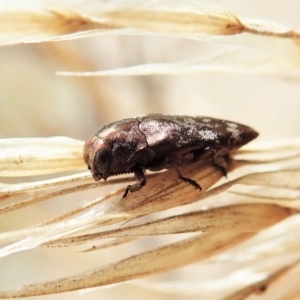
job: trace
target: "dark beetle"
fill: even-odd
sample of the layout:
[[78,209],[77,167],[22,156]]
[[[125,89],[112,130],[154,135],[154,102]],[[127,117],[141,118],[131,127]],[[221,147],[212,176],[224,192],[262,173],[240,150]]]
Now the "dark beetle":
[[84,159],[92,173],[95,180],[106,179],[111,176],[133,172],[138,183],[128,186],[123,197],[132,192],[139,190],[147,183],[144,173],[145,169],[156,171],[173,168],[177,171],[179,178],[191,184],[201,191],[200,185],[191,179],[182,176],[179,168],[203,159],[212,158],[212,164],[218,167],[226,176],[226,169],[218,163],[218,158],[229,158],[232,153],[258,136],[257,132],[249,127],[229,121],[216,119],[208,117],[174,116],[151,114],[118,121],[105,126],[86,142],[84,148]]

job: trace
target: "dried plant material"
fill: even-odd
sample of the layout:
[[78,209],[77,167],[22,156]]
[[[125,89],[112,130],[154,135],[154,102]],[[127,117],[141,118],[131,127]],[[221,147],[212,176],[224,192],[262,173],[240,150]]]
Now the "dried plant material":
[[82,160],[82,151],[83,143],[80,141],[64,137],[55,137],[50,138],[10,139],[0,140],[0,176],[4,177],[5,176],[13,177],[18,176],[26,176],[41,175],[67,171],[83,169],[85,168]]
[[40,11],[28,11],[27,9],[21,10],[0,11],[0,21],[1,25],[0,30],[0,44],[5,45],[19,43],[47,41],[55,36],[59,36],[61,37],[66,36],[76,38],[76,34],[83,34],[84,32],[88,35],[92,35],[95,29],[99,29],[106,30],[115,27],[102,20],[94,18],[75,12],[70,7],[70,10],[53,10],[50,6],[49,9]]
[[245,243],[243,251],[237,247],[236,249],[232,249],[226,253],[221,254],[211,259],[210,262],[222,262],[222,263],[234,260],[237,261],[257,261],[271,259],[275,259],[279,257],[284,257],[295,256],[297,260],[299,257],[298,251],[300,244],[300,232],[299,234],[300,219],[297,214],[291,218],[285,220],[283,224],[278,224],[272,227],[256,236],[249,242]]
[[[4,256],[12,253],[33,248],[32,239],[28,240],[27,236],[35,236],[33,242],[35,247],[43,243],[53,240],[54,236],[60,236],[67,235],[74,231],[74,225],[79,230],[97,225],[98,227],[123,222],[129,221],[139,216],[156,212],[196,201],[201,193],[192,186],[181,181],[174,170],[168,170],[168,171],[158,174],[149,180],[147,185],[143,188],[141,193],[132,193],[127,196],[126,201],[122,199],[124,188],[101,199],[96,199],[83,207],[53,220],[48,221],[44,224],[52,224],[49,226],[43,226],[39,225],[15,232],[10,232],[9,236],[10,240],[25,239],[0,250],[0,256]],[[221,172],[217,170],[209,164],[202,168],[200,174],[198,170],[203,161],[187,168],[187,175],[192,177],[196,180],[201,180],[203,191],[213,184],[222,177]],[[3,207],[4,212],[9,212],[14,209],[27,205],[29,200],[31,205],[41,200],[51,200],[60,193],[70,192],[68,190],[60,192],[55,192],[49,195],[35,197],[31,199],[25,200],[25,204],[16,204],[11,207]],[[5,242],[8,236],[5,234],[0,235],[0,241]],[[86,189],[90,189],[90,185],[88,185]],[[74,218],[68,220],[70,216]],[[75,192],[76,188],[71,190]]]
[[238,19],[232,13],[209,1],[181,0],[172,1],[172,3],[166,0],[153,0],[151,1],[140,1],[136,3],[121,6],[110,9],[104,13],[107,18],[115,24],[122,26],[138,28],[153,31],[171,33],[221,34],[223,35],[230,34],[235,34],[241,32],[243,26]]
[[[272,37],[245,35],[237,37],[233,41],[228,38],[215,38],[214,42],[227,42],[227,44],[233,43],[233,46],[222,45],[223,50],[217,50],[213,53],[203,55],[186,61],[171,63],[152,63],[108,70],[89,72],[68,72],[62,71],[56,73],[60,75],[73,76],[130,76],[158,74],[163,75],[172,74],[176,75],[183,74],[214,73],[258,74],[256,73],[267,74],[278,74],[284,72],[298,71],[300,67],[300,46],[293,40],[276,37]],[[239,43],[239,46],[234,44]]]
[[243,23],[244,25],[245,31],[250,33],[259,34],[270,36],[274,36],[288,38],[293,38],[296,43],[299,42],[300,35],[300,31],[294,31],[287,27],[277,23],[264,20],[247,19],[243,19]]
[[283,139],[279,141],[278,140],[272,141],[266,141],[262,143],[253,144],[249,144],[245,147],[239,150],[239,154],[257,152],[261,153],[265,151],[269,153],[272,152],[284,151],[285,154],[288,150],[298,151],[300,147],[300,139],[298,138],[293,138],[291,139]]
[[203,34],[212,35],[232,35],[245,32],[250,32],[255,34],[271,36],[299,38],[300,33],[289,29],[273,22],[262,21],[258,20],[246,20],[242,23],[238,17],[228,10],[211,1],[203,0],[176,0],[171,3],[167,0],[143,0],[138,2],[132,1],[126,1],[110,3],[102,8],[104,16],[113,23],[121,26],[147,30],[148,31],[156,31],[160,33],[177,34],[195,34],[199,35]]
[[[299,295],[300,289],[299,284],[297,279],[299,275],[299,259],[294,262],[294,263],[287,267],[282,269],[282,271],[275,275],[277,276],[273,276],[265,286],[265,296],[269,299],[276,299],[277,296],[280,295],[281,299],[299,299]],[[251,299],[251,293],[248,297],[244,299]]]
[[[7,25],[1,27],[0,36],[4,44],[23,42],[38,42],[56,39],[57,40],[69,39],[98,34],[147,34],[147,31],[167,34],[190,38],[193,34],[200,35],[231,35],[248,32],[260,35],[299,38],[299,32],[288,29],[274,23],[256,20],[241,22],[236,15],[212,1],[200,0],[178,0],[170,2],[166,0],[138,1],[111,1],[107,2],[91,1],[83,6],[80,2],[68,3],[50,4],[37,7],[33,4],[30,12],[20,4],[18,9],[7,4],[3,6],[0,16],[0,22]],[[56,8],[63,6],[63,10]]]
[[[201,162],[184,169],[186,175],[201,183],[204,192],[200,193],[193,187],[179,180],[174,170],[166,171],[149,178],[147,185],[139,192],[129,194],[127,198],[122,200],[124,187],[115,193],[92,201],[82,207],[47,222],[28,228],[13,232],[0,234],[1,241],[5,246],[1,250],[1,257],[16,252],[30,249],[45,243],[52,246],[68,246],[100,238],[119,238],[105,246],[95,246],[94,250],[98,248],[115,247],[122,244],[137,242],[135,237],[188,232],[203,231],[208,232],[200,238],[206,241],[212,236],[212,244],[224,238],[228,238],[224,244],[232,245],[230,241],[232,237],[247,239],[255,233],[284,219],[298,211],[281,205],[267,204],[259,204],[256,196],[254,203],[244,203],[214,208],[203,211],[195,211],[179,214],[133,225],[125,224],[119,228],[117,223],[130,221],[134,218],[160,211],[215,197],[222,197],[222,193],[232,186],[238,184],[259,186],[273,186],[277,188],[294,189],[299,189],[299,170],[281,170],[269,172],[247,174],[228,181],[214,188],[208,189],[223,176],[218,170],[208,164]],[[95,274],[94,271],[80,275],[81,282],[87,281],[92,283],[89,287],[96,286],[111,282],[109,278],[121,278],[116,281],[134,278],[167,270],[175,267],[177,249],[170,257],[174,265],[160,263],[160,269],[153,268],[153,263],[151,259],[153,252],[146,252],[137,257],[146,257],[145,264],[147,273],[137,267],[132,271],[124,270],[125,274],[114,273],[114,267],[124,262],[120,261],[113,264],[101,267],[99,273],[103,275],[104,270],[108,281],[103,281],[96,277],[86,277],[87,274]],[[265,255],[272,256],[272,247],[276,239],[277,247],[285,243],[286,247],[282,248],[280,254],[297,249],[297,243],[287,243],[288,239],[278,238],[270,239],[268,247],[259,248],[259,241],[256,247],[249,247],[249,252],[243,251],[246,257],[253,259]],[[50,200],[61,194],[68,194],[96,187],[96,183],[88,183],[56,192],[34,197],[30,200],[34,205],[42,200]],[[284,143],[278,147],[276,155],[280,157],[287,151],[299,151],[299,144],[295,141],[289,144]],[[114,224],[114,228],[91,234],[83,232],[89,229],[103,227]],[[20,149],[20,140],[7,140],[6,146],[10,149]],[[84,285],[68,285],[72,282],[72,277],[68,277],[65,282],[66,286],[62,290],[81,288]],[[46,139],[49,153],[58,146],[56,142],[61,145],[57,140]],[[39,144],[36,139],[22,140],[22,145],[29,148]],[[244,151],[244,157],[255,155],[256,160],[259,153],[259,145],[254,151]],[[37,293],[44,293],[44,283],[34,287],[39,289]],[[29,199],[12,205],[26,206]],[[246,164],[240,163],[228,166],[232,169]],[[31,164],[31,160],[25,160],[24,170]],[[299,160],[299,156],[291,156],[295,163]],[[135,258],[126,259],[130,266]],[[158,250],[172,248],[175,243]],[[266,147],[262,147],[262,156],[267,151]],[[79,147],[80,142],[75,141],[75,148]],[[66,183],[66,179],[62,177],[61,185]],[[82,177],[78,176],[77,181],[82,183]],[[255,159],[250,166],[255,169]],[[258,158],[258,166],[264,165]],[[6,213],[10,211],[5,208],[1,212]],[[108,180],[105,184],[113,183],[113,180]],[[90,247],[84,255],[94,249]],[[203,243],[203,249],[210,245]],[[52,156],[48,154],[48,159],[52,161]],[[272,166],[272,162],[268,162],[267,166]],[[77,179],[73,178],[71,182],[75,183]],[[231,194],[233,198],[241,196]],[[73,151],[73,145],[68,149]],[[233,255],[238,258],[238,252]],[[216,198],[215,206],[219,202]],[[182,264],[189,264],[188,260]],[[47,292],[54,292],[50,288]],[[31,148],[35,151],[40,148]],[[243,157],[242,150],[239,156]],[[80,235],[76,237],[75,233]]]
[[[101,225],[101,220],[100,216],[104,214],[115,215],[126,213],[127,215],[118,218],[114,217],[110,219],[106,217],[103,225],[113,224],[117,222],[123,222],[128,221],[135,217],[168,209],[174,207],[194,202],[201,199],[206,199],[219,194],[235,184],[239,184],[256,185],[260,184],[265,185],[270,185],[274,179],[279,178],[273,185],[280,187],[284,187],[297,188],[297,170],[293,171],[282,171],[285,181],[281,181],[276,172],[269,172],[247,175],[228,182],[204,193],[200,193],[192,186],[180,181],[173,170],[169,170],[163,173],[158,174],[151,179],[141,193],[133,193],[128,196],[125,201],[121,199],[124,189],[121,189],[117,192],[102,199],[94,201],[80,209],[76,210],[44,224],[51,224],[56,222],[65,220],[80,213],[88,215],[92,212],[89,218],[89,222],[88,226]],[[186,175],[201,183],[204,191],[222,177],[221,173],[213,167],[209,165],[203,166],[203,162],[186,168]],[[2,208],[3,213],[11,211],[46,200],[50,200],[56,196],[75,192],[96,187],[96,183],[85,185],[31,198],[21,202]],[[20,233],[27,235],[33,234],[36,230],[33,228]],[[26,241],[22,248],[32,247],[31,243],[26,245]],[[18,246],[14,251],[12,247],[11,252],[20,251]],[[42,236],[44,231],[40,228],[39,232]],[[64,224],[66,232],[68,232],[67,224]],[[294,186],[294,179],[296,179],[296,185]],[[49,231],[47,226],[45,232]],[[84,227],[88,224],[84,222]],[[15,236],[20,236],[18,232]]]
[[[251,195],[245,196],[243,202],[237,205],[221,206],[222,193],[232,186],[238,184],[293,189],[299,190],[299,169],[283,170],[254,173],[237,177],[213,188],[209,189],[214,183],[222,177],[221,173],[209,164],[201,163],[189,166],[184,171],[186,175],[200,182],[204,192],[199,193],[195,188],[179,180],[173,169],[149,177],[147,185],[139,192],[129,194],[125,200],[121,198],[125,187],[112,194],[92,201],[82,207],[42,224],[17,231],[0,234],[0,240],[4,245],[0,251],[1,257],[45,244],[49,246],[70,246],[102,238],[118,238],[110,242],[89,248],[80,255],[88,255],[91,251],[120,246],[129,243],[136,243],[141,236],[147,236],[201,231],[206,232],[199,236],[173,243],[120,260],[77,275],[43,283],[27,286],[15,292],[0,292],[1,298],[33,296],[94,287],[128,280],[162,272],[211,257],[211,262],[218,262],[217,258],[211,256],[218,254],[222,256],[229,255],[225,260],[246,259],[254,260],[261,257],[271,257],[279,253],[272,251],[276,241],[276,248],[283,254],[296,249],[296,241],[286,236],[271,236],[269,241],[264,239],[268,244],[259,247],[263,241],[254,238],[251,246],[234,250],[232,247],[250,238],[256,233],[267,227],[274,225],[298,211],[281,205],[275,205],[270,197],[269,204],[257,203],[257,199],[251,200]],[[173,215],[147,222],[143,221],[133,225],[126,223],[134,218],[202,200],[209,199],[215,197],[214,206],[204,206],[205,210],[199,210]],[[280,157],[287,150],[299,151],[299,144],[295,141],[288,146],[277,146],[277,152],[272,151],[273,155]],[[43,198],[50,200],[61,193],[72,193],[78,191],[76,187],[34,198],[38,200]],[[239,153],[239,157],[248,156],[250,161],[253,154],[259,165],[263,164],[259,158],[259,146],[253,151],[246,151]],[[113,227],[96,233],[84,233],[89,230],[114,225]],[[279,269],[275,268],[264,279],[268,283]],[[82,192],[94,186],[88,183],[77,188]],[[251,284],[259,286],[259,277],[248,282],[248,288]],[[229,165],[232,171],[236,167],[248,165],[241,163]],[[261,155],[265,155],[267,147],[262,147]],[[299,157],[292,156],[291,159],[298,161]],[[255,167],[255,159],[251,164],[251,168]],[[272,166],[272,162],[268,162],[267,167]],[[115,180],[109,180],[104,184],[108,184]],[[231,195],[234,199],[241,196]],[[240,293],[244,293],[242,285]],[[235,172],[229,173],[229,178]],[[283,268],[287,265],[282,263]]]
[[24,297],[42,295],[94,287],[116,283],[121,281],[144,277],[145,276],[158,273],[169,270],[173,268],[199,261],[216,254],[251,237],[254,233],[242,233],[230,231],[228,232],[221,232],[209,234],[205,234],[198,236],[165,246],[140,254],[128,258],[121,261],[98,268],[78,275],[47,282],[26,286],[14,292],[0,292],[0,298]]
[[299,260],[299,255],[294,255],[290,260],[287,256],[283,257],[278,257],[276,263],[271,264],[264,261],[253,262],[251,265],[244,268],[238,268],[232,272],[229,272],[224,276],[212,278],[202,278],[202,280],[197,280],[197,273],[194,277],[191,272],[197,272],[197,267],[190,268],[189,276],[187,279],[183,279],[176,281],[166,279],[161,282],[150,282],[139,280],[127,284],[142,288],[146,291],[151,290],[172,296],[176,295],[187,296],[198,296],[199,299],[244,299],[242,296],[253,294],[262,295],[271,284],[282,276]]
[[0,185],[0,195],[4,197],[9,196],[13,196],[20,193],[24,193],[29,192],[34,190],[45,189],[57,186],[57,185],[61,185],[73,183],[79,183],[88,179],[90,179],[90,172],[84,172],[84,173],[72,175],[61,177],[45,180],[31,182],[27,182],[18,184],[10,184]]
[[249,296],[254,295],[258,295],[257,296],[265,292],[270,284],[284,276],[285,274],[292,266],[286,266],[273,273],[271,276],[267,276],[261,280],[259,280],[252,284],[225,298],[223,299],[226,300],[232,300],[247,299],[248,297]]
[[115,239],[110,242],[102,243],[101,245],[95,246],[94,246],[83,251],[81,252],[88,252],[105,249],[108,248],[113,247],[127,243],[138,240],[140,238],[138,237],[129,237],[125,238],[119,238]]
[[81,191],[87,190],[87,189],[99,187],[99,184],[95,183],[90,184],[80,185],[73,187],[57,191],[47,194],[26,199],[21,202],[19,202],[9,205],[0,208],[0,215],[8,213],[27,207],[31,205],[37,204],[59,196],[62,196]]
[[240,183],[254,185],[264,185],[276,187],[280,188],[295,189],[300,189],[300,170],[298,169],[296,170],[276,171],[257,174],[253,174],[245,176],[241,181],[240,179]]
[[[12,254],[13,253],[23,251],[37,247],[42,244],[48,241],[53,239],[62,237],[66,235],[75,233],[78,231],[86,229],[91,227],[90,217],[89,214],[85,214],[71,220],[50,225],[46,226],[38,226],[31,228],[23,229],[18,231],[0,234],[0,242],[5,243],[11,243],[8,245],[3,246],[0,250],[0,257],[4,257]],[[107,214],[104,216],[97,217],[103,222],[106,220],[110,220],[124,218],[126,215],[126,213],[120,214],[111,215]],[[96,218],[94,215],[94,219]]]
[[191,213],[184,214],[133,226],[127,226],[112,230],[76,237],[67,238],[48,243],[47,246],[64,246],[64,247],[104,238],[116,238],[136,236],[142,236],[196,232],[218,232],[222,231],[257,232],[265,228],[275,224],[294,213],[294,211],[284,207],[280,206],[265,204],[243,204],[217,208],[206,211],[195,211]]
[[199,1],[192,0],[186,1],[178,0],[171,3],[165,0],[147,1],[143,0],[138,2],[130,1],[112,1],[108,2],[90,1],[88,6],[80,3],[64,4],[60,3],[59,7],[65,7],[60,11],[53,3],[55,10],[49,3],[49,6],[39,7],[32,6],[32,12],[25,9],[20,5],[18,11],[6,4],[2,9],[0,16],[0,22],[5,25],[0,28],[0,36],[1,44],[8,44],[24,42],[38,42],[42,41],[53,40],[53,38],[66,39],[105,33],[109,34],[119,32],[113,30],[124,27],[129,27],[128,30],[121,30],[119,34],[142,33],[146,34],[146,32],[133,31],[132,29],[138,29],[154,31],[161,33],[164,32],[170,35],[181,33],[182,34],[189,34],[193,33],[202,34],[236,34],[242,30],[242,26],[238,18],[228,11],[213,3],[201,0]]
[[98,35],[144,35],[155,34],[178,37],[216,43],[216,50],[198,57],[185,61],[159,64],[153,63],[109,70],[104,70],[92,72],[58,72],[59,75],[70,76],[129,76],[159,74],[191,74],[206,73],[275,74],[298,71],[300,67],[300,35],[299,31],[287,28],[283,25],[263,20],[241,20],[233,13],[210,1],[202,0],[176,0],[171,3],[167,0],[138,1],[90,1],[88,5],[83,5],[79,2],[72,3],[72,7],[67,3],[59,6],[65,9],[55,9],[49,4],[38,8],[33,5],[33,11],[23,10],[15,10],[6,4],[0,13],[0,22],[7,25],[0,27],[0,41],[1,45],[16,43],[43,42],[65,40]]

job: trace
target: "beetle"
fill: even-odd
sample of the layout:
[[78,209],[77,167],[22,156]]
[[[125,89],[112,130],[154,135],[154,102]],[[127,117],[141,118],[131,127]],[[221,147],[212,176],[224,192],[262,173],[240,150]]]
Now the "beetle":
[[193,180],[182,176],[180,168],[186,165],[192,164],[200,160],[211,159],[212,164],[222,171],[226,177],[226,169],[218,162],[220,158],[229,159],[232,153],[258,136],[255,130],[247,126],[229,121],[208,117],[197,117],[173,115],[148,114],[122,120],[106,125],[85,143],[83,153],[84,160],[96,181],[116,175],[128,173],[134,173],[137,184],[128,185],[123,196],[124,199],[129,192],[139,191],[146,183],[144,170],[158,171],[164,169],[175,169],[180,179],[201,190],[200,185]]

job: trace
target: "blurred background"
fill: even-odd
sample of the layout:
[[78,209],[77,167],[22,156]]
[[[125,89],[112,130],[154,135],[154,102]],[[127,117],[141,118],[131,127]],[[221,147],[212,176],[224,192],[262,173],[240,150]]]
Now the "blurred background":
[[[15,45],[0,48],[0,138],[65,136],[85,140],[105,124],[121,119],[147,113],[205,115],[240,122],[250,126],[260,132],[260,140],[281,139],[300,136],[300,91],[299,76],[294,78],[279,76],[211,74],[164,76],[102,77],[64,77],[55,75],[55,71],[95,71],[147,63],[174,62],[193,58],[203,51],[208,51],[212,46],[207,43],[168,37],[112,36],[101,36],[75,40],[38,44]],[[0,289],[16,288],[24,284],[61,277],[92,268],[100,262],[109,262],[119,254],[102,251],[101,256],[97,252],[84,256],[84,263],[74,251],[66,249],[36,249],[29,252],[15,254],[0,261]],[[300,29],[300,5],[298,0],[291,0],[287,3],[277,0],[267,0],[255,2],[249,0],[239,1],[217,1],[241,18],[258,18],[282,23],[293,29]],[[40,214],[41,219],[47,217],[51,210],[61,211],[66,204],[55,204],[24,211],[0,220],[0,231],[12,230],[15,221],[19,224],[29,222],[34,214]],[[126,291],[128,299],[152,298],[167,299],[168,295],[145,294],[143,289],[130,289],[128,284]],[[121,285],[113,290],[101,291],[112,299],[118,299],[124,290]],[[98,299],[100,294],[94,293],[80,295],[72,292],[72,299]],[[44,297],[43,299],[69,299],[71,293]],[[203,270],[193,274],[199,278],[207,274]],[[189,275],[192,268],[182,272],[180,276]],[[128,254],[143,249],[143,244],[140,249],[130,249]],[[92,192],[91,197],[96,196],[97,192]],[[174,270],[173,275],[179,272]]]

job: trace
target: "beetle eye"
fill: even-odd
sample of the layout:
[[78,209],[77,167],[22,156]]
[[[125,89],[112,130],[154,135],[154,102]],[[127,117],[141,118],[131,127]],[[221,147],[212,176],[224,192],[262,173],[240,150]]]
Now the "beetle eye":
[[109,174],[110,170],[111,158],[109,151],[108,151],[104,148],[100,148],[97,152],[94,158],[94,163],[95,171],[100,175],[105,174]]

